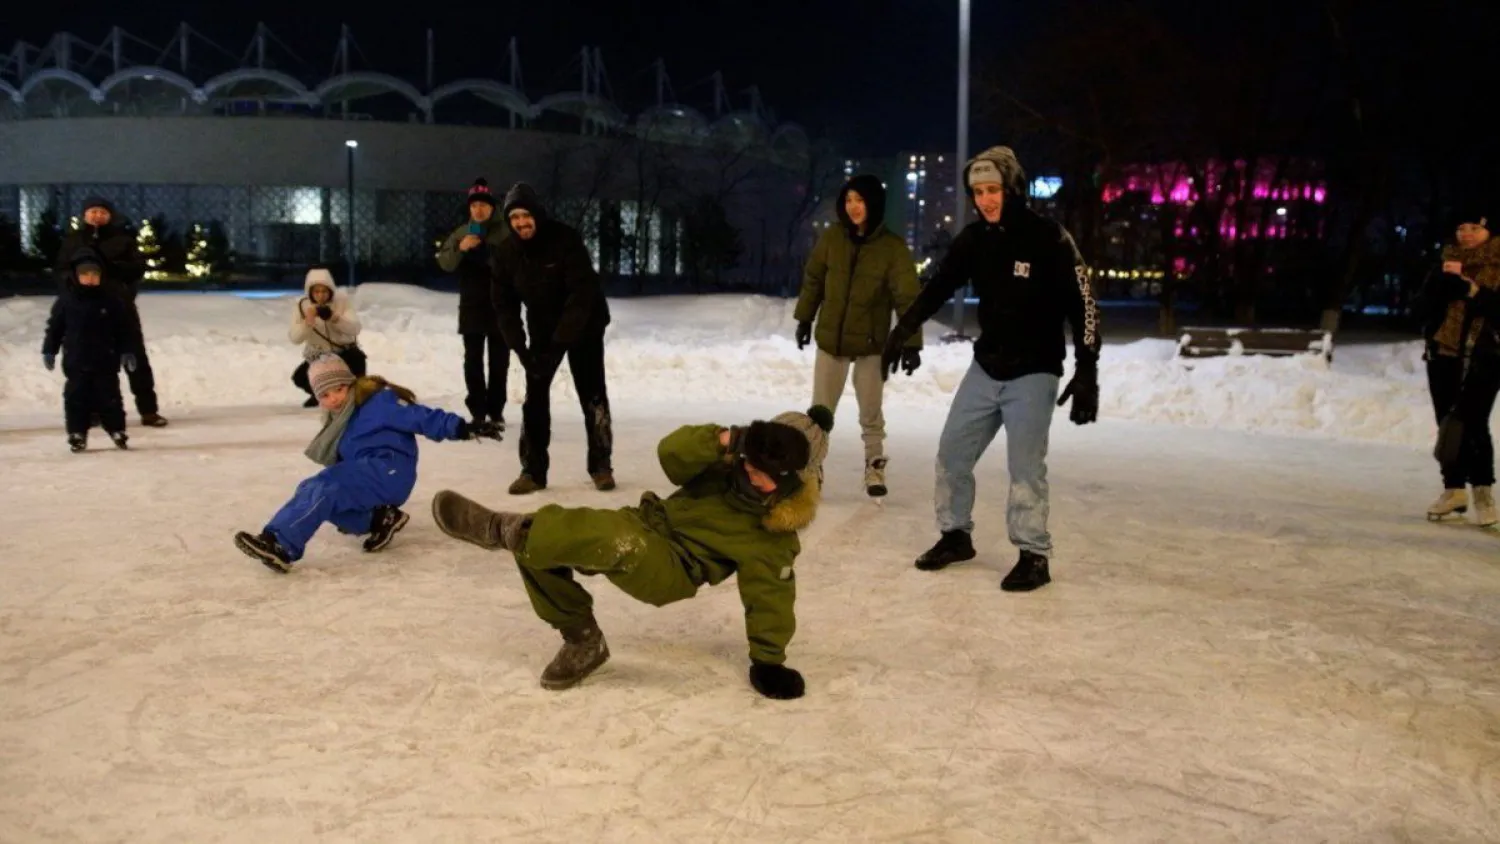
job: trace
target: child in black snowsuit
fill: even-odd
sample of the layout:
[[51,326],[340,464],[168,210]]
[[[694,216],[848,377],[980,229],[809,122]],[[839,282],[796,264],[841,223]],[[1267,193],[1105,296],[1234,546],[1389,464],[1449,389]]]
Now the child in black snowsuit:
[[85,451],[92,416],[96,416],[118,449],[127,448],[126,422],[119,382],[120,367],[133,372],[142,341],[126,303],[103,288],[101,259],[92,249],[84,248],[75,253],[71,261],[71,277],[66,287],[54,303],[47,324],[42,351],[44,366],[53,371],[59,350],[63,355],[65,423],[71,450],[76,453]]

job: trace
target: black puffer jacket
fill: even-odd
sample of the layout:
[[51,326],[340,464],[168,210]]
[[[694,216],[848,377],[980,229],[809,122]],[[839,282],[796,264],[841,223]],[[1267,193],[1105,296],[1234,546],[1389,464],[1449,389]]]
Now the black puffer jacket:
[[[555,353],[566,349],[582,337],[602,334],[611,318],[599,277],[579,231],[561,222],[547,218],[535,192],[528,185],[518,184],[507,193],[503,214],[520,207],[530,211],[536,221],[536,233],[527,241],[513,233],[492,251],[492,299],[504,338],[509,348],[536,353]],[[527,312],[524,328],[521,311],[523,304]]]
[[69,281],[54,303],[47,323],[42,351],[46,356],[63,352],[63,372],[119,372],[122,354],[140,354],[142,346],[135,319],[131,318],[128,304],[103,286],[85,287],[78,283],[73,268],[84,263],[102,264],[100,257],[90,249],[77,250],[68,264]]
[[90,198],[85,201],[83,211],[95,207],[102,207],[110,212],[111,222],[101,227],[90,226],[80,220],[80,228],[68,232],[56,257],[55,272],[60,292],[65,291],[73,280],[72,259],[83,249],[92,250],[102,262],[104,287],[125,301],[133,303],[139,291],[139,286],[146,269],[146,263],[138,248],[135,234],[126,227],[124,219],[106,199]]

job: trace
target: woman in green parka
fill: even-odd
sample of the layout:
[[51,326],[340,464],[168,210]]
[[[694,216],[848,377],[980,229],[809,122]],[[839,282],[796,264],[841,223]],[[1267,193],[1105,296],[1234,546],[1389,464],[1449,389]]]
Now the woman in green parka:
[[531,514],[494,512],[452,491],[440,491],[433,499],[434,522],[448,535],[490,550],[512,551],[535,612],[562,634],[564,645],[542,674],[541,686],[555,691],[576,685],[610,658],[608,647],[594,617],[591,597],[572,574],[602,575],[632,597],[659,607],[694,596],[702,585],[716,585],[735,574],[745,613],[752,686],[764,696],[786,700],[804,695],[801,673],[785,665],[785,649],[796,629],[794,561],[801,550],[797,532],[814,520],[819,496],[819,478],[833,418],[827,407],[814,406],[806,413],[789,412],[742,427],[725,428],[715,424],[683,426],[659,443],[658,459],[669,480],[680,488],[665,499],[647,491],[638,506],[609,510],[548,505]]
[[[914,259],[904,239],[884,226],[886,191],[880,180],[871,174],[855,175],[842,189],[835,204],[840,225],[824,230],[807,262],[795,313],[799,350],[815,339],[817,347],[812,403],[836,410],[852,369],[865,455],[864,485],[871,498],[887,494],[885,473],[882,352],[894,319],[914,302],[920,291]],[[909,377],[920,365],[921,332],[908,339],[900,362]]]

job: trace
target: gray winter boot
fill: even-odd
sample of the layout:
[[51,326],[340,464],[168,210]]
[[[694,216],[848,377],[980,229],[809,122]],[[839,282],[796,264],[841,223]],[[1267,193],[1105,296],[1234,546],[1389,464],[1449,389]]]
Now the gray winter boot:
[[530,515],[492,511],[453,491],[443,490],[435,495],[432,502],[432,512],[435,523],[445,534],[489,550],[517,550],[524,544],[530,523]]
[[609,657],[607,644],[596,622],[591,618],[585,624],[560,630],[565,643],[541,675],[540,685],[549,690],[563,690],[576,685],[605,663]]

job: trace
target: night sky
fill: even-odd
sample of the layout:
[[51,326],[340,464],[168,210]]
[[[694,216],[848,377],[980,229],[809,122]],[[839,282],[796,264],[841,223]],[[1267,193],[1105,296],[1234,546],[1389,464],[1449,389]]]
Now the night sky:
[[[679,100],[712,112],[711,73],[721,69],[735,106],[749,103],[742,89],[758,83],[764,101],[781,119],[799,122],[814,136],[829,135],[851,154],[890,154],[905,148],[948,149],[954,145],[958,0],[692,2],[400,3],[407,13],[375,13],[375,4],[290,3],[283,0],[234,5],[146,1],[129,4],[51,5],[25,4],[0,23],[0,43],[8,47],[18,38],[40,45],[55,31],[66,30],[94,43],[103,39],[114,24],[147,41],[165,47],[182,20],[237,54],[245,51],[257,21],[263,21],[309,65],[304,74],[316,78],[331,71],[340,23],[349,23],[363,54],[362,69],[383,70],[419,83],[423,80],[425,28],[436,30],[438,83],[472,74],[505,78],[504,47],[511,36],[519,38],[526,92],[532,98],[579,85],[578,51],[584,44],[601,47],[616,101],[629,113],[654,102],[653,60],[663,56]],[[974,72],[1025,34],[1019,4],[977,0],[974,4]],[[126,56],[141,62],[148,50],[137,45]]]

